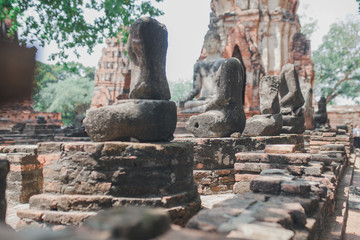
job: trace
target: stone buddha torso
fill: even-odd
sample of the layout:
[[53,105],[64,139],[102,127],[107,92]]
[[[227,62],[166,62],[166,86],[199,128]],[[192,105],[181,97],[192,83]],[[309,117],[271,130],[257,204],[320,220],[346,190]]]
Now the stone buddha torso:
[[[216,86],[215,77],[216,73],[221,65],[225,59],[221,57],[219,50],[220,48],[220,36],[214,31],[210,30],[205,37],[205,41],[204,45],[207,55],[205,59],[199,61],[194,65],[193,82],[193,90],[186,96],[180,101],[180,106],[184,108],[180,113],[199,113],[204,112],[205,106],[209,101],[215,97],[216,93]],[[194,100],[192,99],[197,96],[199,97]]]

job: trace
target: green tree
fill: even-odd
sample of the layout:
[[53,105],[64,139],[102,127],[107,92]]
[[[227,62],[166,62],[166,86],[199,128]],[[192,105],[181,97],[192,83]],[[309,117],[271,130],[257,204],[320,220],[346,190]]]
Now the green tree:
[[64,125],[68,125],[72,123],[78,114],[84,114],[89,107],[91,102],[94,85],[94,80],[84,77],[80,77],[76,78],[69,78],[53,83],[49,84],[39,92],[39,105],[42,107],[39,110],[50,112],[60,112],[62,115],[62,120]]
[[192,90],[193,86],[191,85],[193,85],[191,80],[181,80],[181,79],[177,81],[169,81],[169,86],[171,93],[171,100],[174,101],[178,101],[181,99]]
[[[73,49],[74,53],[78,55],[75,47],[87,47],[89,54],[98,43],[102,43],[104,38],[115,37],[119,32],[123,32],[126,39],[126,31],[122,31],[122,27],[131,25],[135,19],[143,15],[158,16],[163,14],[160,10],[153,6],[152,2],[162,2],[163,0],[124,0],[53,0],[49,1],[41,0],[0,0],[0,24],[7,22],[8,27],[7,32],[8,36],[15,38],[19,28],[22,27],[23,31],[19,37],[20,42],[39,43],[42,47],[52,41],[56,43],[60,51],[51,55],[52,59],[58,57],[63,58],[67,58],[66,49]],[[93,19],[85,19],[84,11],[89,12]]]
[[316,76],[315,87],[315,91],[326,97],[327,103],[331,102],[338,96],[349,98],[354,100],[359,97],[360,89],[360,19],[355,16],[346,20],[332,24],[328,33],[323,38],[323,42],[318,49],[313,52],[313,59],[315,67]]
[[34,109],[45,112],[48,100],[41,98],[40,91],[49,85],[55,84],[59,81],[62,81],[69,78],[83,78],[94,79],[95,71],[95,67],[86,67],[79,63],[74,62],[70,62],[61,64],[56,64],[52,65],[39,62],[37,62],[35,72],[33,93]]
[[35,73],[35,80],[34,93],[33,97],[35,110],[39,111],[56,112],[61,112],[62,116],[62,120],[65,125],[70,125],[78,114],[84,114],[85,112],[90,106],[94,85],[94,81],[95,67],[86,67],[79,63],[72,62],[65,64],[59,64],[51,65],[38,62]]

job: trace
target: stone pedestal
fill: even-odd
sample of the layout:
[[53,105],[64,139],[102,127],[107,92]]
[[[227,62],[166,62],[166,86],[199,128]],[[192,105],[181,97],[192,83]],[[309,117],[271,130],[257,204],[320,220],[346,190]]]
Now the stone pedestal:
[[42,192],[43,182],[43,167],[41,162],[37,158],[37,145],[17,145],[15,146],[0,146],[0,156],[8,160],[10,164],[10,171],[7,177],[7,181],[8,181],[6,193],[8,202],[15,204],[24,203],[28,203],[29,199],[32,195],[38,194]]
[[173,223],[183,225],[194,214],[200,209],[200,200],[193,179],[193,151],[191,145],[187,143],[162,143],[152,144],[117,142],[100,142],[98,143],[43,143],[38,146],[38,158],[44,162],[44,193],[30,198],[30,209],[17,212],[20,218],[19,227],[35,223],[47,226],[81,224],[83,220],[104,208],[128,206],[146,206],[167,208]]

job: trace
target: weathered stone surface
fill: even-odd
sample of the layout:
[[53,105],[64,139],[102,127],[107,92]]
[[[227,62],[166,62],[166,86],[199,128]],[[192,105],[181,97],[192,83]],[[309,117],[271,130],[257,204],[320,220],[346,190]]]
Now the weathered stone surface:
[[261,114],[278,114],[280,111],[280,107],[278,95],[279,87],[279,77],[277,76],[265,76],[261,79],[259,87],[260,95],[260,110]]
[[96,109],[92,109],[88,110],[84,122],[85,129],[90,137],[95,141],[131,140],[129,138],[134,138],[140,141],[167,141],[171,139],[176,126],[176,107],[175,102],[158,100],[123,100],[114,105],[107,106]]
[[167,40],[168,34],[165,26],[154,19],[147,17],[143,17],[133,23],[130,30],[130,36],[128,42],[128,52],[131,63],[131,81],[129,98],[134,99],[169,100],[171,96],[165,72],[166,68],[166,54],[168,45]]
[[275,136],[280,134],[282,130],[283,121],[282,117],[283,118],[281,114],[267,114],[265,115],[256,115],[246,121],[246,125],[243,134],[245,136]]
[[228,137],[234,132],[242,132],[245,126],[246,117],[243,108],[242,96],[238,94],[243,92],[243,85],[245,80],[243,77],[244,69],[240,62],[235,57],[227,60],[223,63],[218,71],[216,78],[217,91],[215,99],[214,99],[206,105],[206,112],[197,116],[192,116],[186,125],[186,129],[193,133],[197,137]]
[[18,152],[16,153],[10,153],[6,154],[6,157],[9,161],[11,170],[7,177],[8,181],[7,196],[8,201],[16,204],[19,203],[27,203],[29,199],[32,195],[41,193],[43,189],[43,167],[41,163],[37,158],[37,155],[30,153],[24,153]]
[[228,222],[231,218],[237,216],[242,213],[245,209],[225,208],[221,207],[217,207],[209,210],[206,209],[199,212],[197,215],[190,219],[186,226],[187,228],[196,229],[208,232],[218,232],[218,228],[219,228],[221,224]]
[[[204,231],[198,231],[190,229],[181,229],[177,230],[173,230],[169,231],[162,235],[154,239],[155,240],[185,240],[183,239],[192,240],[223,240],[225,236],[220,234],[203,232]],[[225,238],[230,240],[234,238],[232,238]]]
[[281,193],[281,185],[283,182],[292,180],[292,178],[288,176],[276,175],[264,175],[256,178],[251,181],[250,185],[250,189],[255,192],[265,193],[277,195]]
[[190,144],[186,143],[174,143],[154,144],[111,142],[103,143],[66,143],[62,152],[61,157],[53,160],[51,165],[44,165],[44,193],[80,194],[91,195],[111,195],[117,197],[139,197],[164,196],[192,190],[194,185],[192,171],[192,148]]
[[300,108],[302,107],[305,101],[302,94],[300,87],[298,76],[297,72],[293,63],[284,65],[280,74],[280,79],[279,90],[280,98],[281,114],[288,114],[296,112]]
[[0,223],[4,223],[5,222],[6,212],[7,205],[6,200],[5,192],[7,184],[6,183],[6,178],[8,173],[10,169],[10,166],[8,161],[4,159],[0,156]]
[[291,135],[252,137],[228,138],[178,138],[173,141],[178,142],[191,142],[194,146],[194,168],[198,170],[211,170],[220,169],[233,168],[236,161],[235,154],[239,153],[240,154],[251,151],[260,151],[264,150],[267,144],[296,144],[296,151],[303,151],[303,135]]
[[238,226],[237,230],[234,230],[230,232],[227,236],[227,238],[238,238],[258,240],[266,239],[271,240],[289,240],[293,239],[294,235],[294,232],[286,229],[279,228],[275,226],[270,226],[262,224],[243,224],[239,226]]
[[264,150],[265,153],[285,154],[288,153],[294,153],[295,151],[295,145],[291,144],[276,144],[273,145],[267,144]]
[[151,239],[164,233],[170,229],[170,220],[168,214],[162,209],[137,208],[133,207],[126,208],[116,208],[99,213],[97,216],[87,219],[84,225],[87,228],[95,230],[100,234],[103,233],[108,233],[110,238],[117,239],[117,238],[133,240],[142,240]]

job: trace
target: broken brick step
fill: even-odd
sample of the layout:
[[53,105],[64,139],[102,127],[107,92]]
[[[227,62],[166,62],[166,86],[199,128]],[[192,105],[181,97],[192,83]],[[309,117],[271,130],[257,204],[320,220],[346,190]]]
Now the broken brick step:
[[193,143],[194,149],[194,170],[201,170],[231,169],[236,161],[235,154],[239,152],[258,151],[263,151],[267,145],[278,145],[284,144],[295,145],[295,151],[304,152],[304,139],[303,135],[293,134],[283,134],[279,136],[274,136],[242,137],[220,138],[178,138],[174,139],[174,142],[189,142]]
[[266,153],[272,153],[279,154],[294,153],[295,151],[295,147],[297,147],[293,144],[268,144],[270,145],[266,145],[264,151]]
[[[44,223],[55,225],[79,225],[86,219],[91,216],[96,215],[99,209],[92,208],[91,211],[84,211],[82,207],[77,208],[82,210],[80,211],[59,211],[59,206],[57,210],[39,209],[33,209],[21,210],[16,213],[21,220],[17,225],[21,228],[26,225],[36,225]],[[172,207],[166,208],[166,210],[169,214],[172,223],[179,225],[184,226],[186,222],[200,210],[201,206],[201,200],[196,193],[196,197],[186,203],[180,204],[180,202],[185,202],[186,197],[177,196],[178,204]],[[113,204],[113,207],[134,206],[145,206],[141,200],[142,199],[131,199],[135,202],[130,202],[130,199],[125,199],[115,198],[119,201]],[[102,200],[104,204],[109,203],[109,196],[96,196],[99,201]],[[80,207],[81,202],[81,197],[87,198],[87,196],[66,196],[72,198],[73,200],[77,197],[79,197],[77,202]],[[175,200],[164,197],[161,199],[164,208],[165,202]],[[46,206],[41,204],[39,200],[34,206],[39,207],[46,208]],[[51,202],[52,198],[48,196],[49,204],[56,204],[55,202]],[[30,205],[34,205],[35,200]],[[60,200],[55,198],[55,201]]]
[[239,163],[244,163],[248,162],[257,163],[280,164],[293,165],[307,165],[311,161],[323,162],[326,165],[330,165],[335,159],[330,157],[326,155],[318,154],[293,153],[285,154],[275,154],[263,153],[245,152],[241,152],[236,154],[236,161],[235,165]]
[[96,215],[96,212],[82,212],[78,211],[66,212],[58,211],[38,210],[29,209],[27,210],[20,210],[17,212],[17,216],[22,220],[27,219],[42,223],[43,222],[52,224],[71,225],[78,225],[82,223],[86,218]]
[[138,198],[122,198],[103,195],[67,195],[45,194],[40,194],[32,196],[29,201],[30,207],[32,209],[52,210],[59,211],[97,211],[103,209],[112,207],[129,206],[163,207],[165,208],[174,207],[194,201],[198,198],[195,187],[193,192],[176,194],[174,195],[160,197]]

